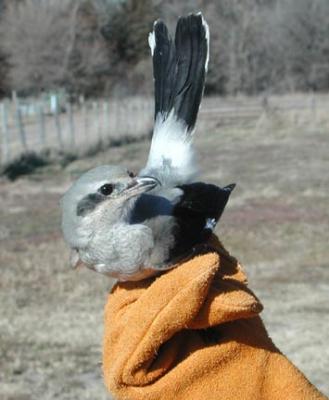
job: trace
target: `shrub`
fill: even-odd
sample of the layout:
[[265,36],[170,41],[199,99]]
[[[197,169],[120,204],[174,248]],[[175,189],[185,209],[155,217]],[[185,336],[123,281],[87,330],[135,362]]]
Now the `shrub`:
[[2,169],[1,174],[7,177],[9,180],[14,181],[19,177],[23,175],[27,175],[33,173],[37,169],[45,166],[50,164],[50,160],[44,155],[41,155],[34,152],[27,152],[22,154],[18,157],[5,165]]

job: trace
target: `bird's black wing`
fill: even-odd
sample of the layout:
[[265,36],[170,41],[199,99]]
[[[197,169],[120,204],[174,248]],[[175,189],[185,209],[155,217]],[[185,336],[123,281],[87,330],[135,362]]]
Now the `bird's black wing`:
[[175,245],[172,249],[170,255],[170,259],[174,259],[190,251],[192,247],[207,240],[210,236],[216,224],[221,217],[230,195],[235,186],[235,183],[222,188],[209,184],[201,183],[196,183],[178,186],[184,192],[179,201],[175,206],[173,210],[173,215],[175,219],[174,236],[175,234]]

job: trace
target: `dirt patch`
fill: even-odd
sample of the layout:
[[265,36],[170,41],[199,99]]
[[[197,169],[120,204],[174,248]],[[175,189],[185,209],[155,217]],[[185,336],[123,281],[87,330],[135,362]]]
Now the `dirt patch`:
[[295,208],[297,206],[281,204],[282,200],[278,198],[277,200],[273,199],[270,203],[266,199],[262,202],[254,202],[252,201],[248,204],[233,209],[230,213],[230,218],[229,225],[239,225],[243,224],[249,228],[265,222],[269,224],[276,224],[300,222],[311,223],[320,223],[329,216],[317,209],[309,209]]

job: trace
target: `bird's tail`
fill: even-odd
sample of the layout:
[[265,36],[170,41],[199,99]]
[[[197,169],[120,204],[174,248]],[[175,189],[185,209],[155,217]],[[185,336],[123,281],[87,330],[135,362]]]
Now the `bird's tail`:
[[153,58],[153,62],[155,93],[155,125],[149,157],[145,171],[160,177],[161,181],[165,184],[174,184],[187,183],[194,175],[196,170],[193,150],[191,146],[191,141],[203,93],[208,62],[209,44],[209,33],[208,26],[200,13],[179,18],[176,29],[174,42],[168,32],[166,25],[161,21],[155,21],[153,32],[149,35],[149,42]]
[[186,17],[179,18],[176,29],[175,38],[174,43],[169,34],[166,25],[161,21],[156,21],[154,25],[154,31],[150,34],[149,43],[152,51],[155,86],[155,120],[160,116],[165,120],[172,112],[177,120],[183,121],[186,124],[188,132],[192,132],[195,125],[200,104],[203,92],[208,61],[209,33],[208,26],[200,13],[198,14],[191,14]]

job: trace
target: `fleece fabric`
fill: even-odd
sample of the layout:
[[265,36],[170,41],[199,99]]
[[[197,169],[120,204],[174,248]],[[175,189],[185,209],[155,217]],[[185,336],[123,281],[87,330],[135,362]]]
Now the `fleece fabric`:
[[260,400],[314,400],[327,399],[306,378],[273,344],[258,314],[262,309],[261,303],[248,288],[246,277],[239,263],[213,237],[210,249],[200,252],[159,277],[137,282],[118,283],[109,295],[105,310],[105,326],[103,348],[103,373],[106,386],[117,400]]

